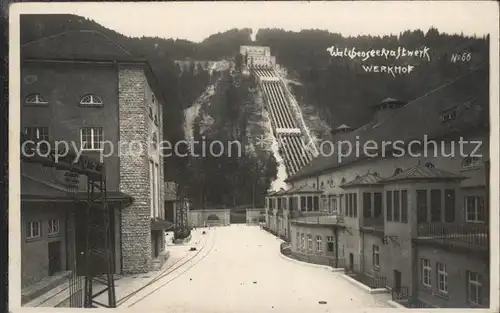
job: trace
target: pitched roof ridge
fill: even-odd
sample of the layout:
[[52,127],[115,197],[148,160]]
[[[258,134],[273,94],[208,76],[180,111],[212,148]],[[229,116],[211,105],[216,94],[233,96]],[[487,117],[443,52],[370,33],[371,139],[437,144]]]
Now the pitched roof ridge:
[[93,33],[98,35],[105,39],[111,43],[127,55],[132,55],[130,52],[120,45],[101,32],[97,30],[94,30],[83,29],[79,30],[69,30],[59,33],[39,38],[29,42],[20,45],[21,48],[37,43],[43,40],[51,39],[72,33]]

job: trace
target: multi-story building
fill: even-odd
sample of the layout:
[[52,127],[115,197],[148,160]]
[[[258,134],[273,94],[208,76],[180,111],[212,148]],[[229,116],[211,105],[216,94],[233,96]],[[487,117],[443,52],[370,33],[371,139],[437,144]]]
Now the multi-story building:
[[[112,245],[115,273],[136,273],[149,271],[155,258],[160,257],[165,246],[162,228],[164,215],[163,164],[160,148],[162,137],[162,106],[166,104],[147,60],[137,58],[103,35],[94,31],[72,31],[26,43],[21,48],[21,130],[32,138],[48,141],[54,149],[57,141],[67,143],[69,149],[98,160],[104,164],[111,219]],[[63,216],[74,204],[66,202],[59,205],[58,209],[62,215],[56,218],[40,208],[34,208],[23,200],[22,206],[23,240],[23,280],[26,284],[33,283],[50,274],[46,266],[31,266],[41,260],[34,257],[40,247],[41,240],[52,233],[45,234],[47,222],[51,230],[59,229],[60,234],[66,234]],[[75,219],[75,246],[66,248],[76,254],[77,263],[82,264],[84,259],[85,223],[85,209],[77,209]],[[35,189],[54,185],[47,171],[39,174]],[[81,176],[75,194],[77,199],[85,197],[87,185],[85,177]],[[39,205],[46,207],[40,200]]]
[[271,55],[270,47],[258,46],[240,46],[240,53],[244,58],[244,65],[250,68],[254,67],[261,68],[271,68],[275,66],[276,62],[275,57]]
[[[489,207],[487,203],[489,178],[488,69],[479,69],[446,84],[407,104],[390,98],[381,103],[373,121],[355,130],[335,135],[332,139],[334,143],[348,142],[352,144],[352,154],[343,149],[343,155],[319,156],[287,181],[294,186],[284,194],[299,196],[294,190],[307,189],[312,200],[300,201],[298,207],[303,216],[316,211],[325,221],[318,218],[313,228],[300,220],[305,217],[293,218],[288,232],[292,250],[306,255],[300,259],[323,264],[326,257],[336,255],[332,252],[334,245],[338,256],[342,255],[346,270],[353,276],[373,288],[386,288],[393,292],[394,299],[406,305],[444,307],[487,307],[489,302]],[[269,194],[266,207],[271,207],[278,197]],[[314,250],[314,244],[319,243],[326,246]],[[330,216],[342,216],[333,223]],[[362,150],[355,151],[357,142]]]

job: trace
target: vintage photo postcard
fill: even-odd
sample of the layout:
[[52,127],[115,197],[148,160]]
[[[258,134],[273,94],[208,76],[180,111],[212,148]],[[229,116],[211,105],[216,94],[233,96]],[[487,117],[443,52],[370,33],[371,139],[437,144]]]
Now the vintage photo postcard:
[[268,312],[332,312],[403,311],[417,308],[499,312],[499,200],[498,5],[493,2],[383,2],[282,2],[48,3],[27,3],[10,5],[9,260],[9,304],[12,311],[28,308],[109,308],[191,313]]

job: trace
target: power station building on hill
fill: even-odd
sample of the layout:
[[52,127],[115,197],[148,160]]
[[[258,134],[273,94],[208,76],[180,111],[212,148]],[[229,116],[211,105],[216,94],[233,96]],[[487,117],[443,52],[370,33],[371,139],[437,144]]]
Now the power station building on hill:
[[[165,102],[148,62],[137,58],[98,32],[92,31],[72,31],[30,42],[21,46],[21,130],[31,138],[48,141],[54,149],[55,141],[64,141],[85,155],[98,160],[102,158],[105,167],[109,206],[111,211],[112,246],[115,273],[138,273],[151,271],[154,262],[161,260],[164,253],[164,214],[163,161],[160,155],[159,144],[163,137],[162,106]],[[22,287],[34,284],[46,277],[71,269],[71,258],[80,267],[84,259],[82,255],[85,237],[85,208],[74,203],[74,199],[86,194],[86,183],[81,176],[78,187],[71,192],[57,174],[41,167],[23,164],[21,177],[22,255]]]
[[276,64],[275,57],[271,55],[270,47],[258,46],[240,46],[240,53],[243,57],[244,63],[248,68],[256,67],[269,68],[274,68]]
[[[345,269],[347,274],[373,289],[378,288],[391,292],[394,300],[408,307],[427,307],[460,308],[489,306],[490,261],[489,218],[489,184],[488,69],[477,69],[411,102],[407,103],[388,98],[378,105],[374,120],[358,129],[347,129],[333,135],[332,142],[347,141],[355,145],[357,137],[362,145],[369,141],[376,142],[379,148],[377,156],[352,153],[340,161],[337,154],[317,157],[286,181],[292,185],[291,189],[269,194],[266,199],[266,226],[274,233],[290,242],[291,256],[296,259]],[[407,143],[416,139],[421,145],[413,145],[412,154],[394,155],[388,147],[385,155],[379,154],[384,143],[398,140]],[[460,139],[467,142],[461,153],[459,146]],[[425,154],[424,142],[426,135],[429,142]]]

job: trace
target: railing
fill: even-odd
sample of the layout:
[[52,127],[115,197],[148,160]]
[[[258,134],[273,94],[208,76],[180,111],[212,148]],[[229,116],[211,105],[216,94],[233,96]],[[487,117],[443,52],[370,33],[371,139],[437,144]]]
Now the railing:
[[280,251],[283,255],[290,256],[292,253],[290,243],[286,242],[284,242],[280,244]]
[[[344,258],[335,258],[335,256],[316,255],[311,252],[308,255],[306,252],[302,253],[297,252],[293,252],[290,250],[289,254],[282,253],[287,256],[298,261],[314,264],[329,266],[333,268],[340,268],[344,267],[345,263]],[[281,243],[284,244],[289,244],[287,243]]]
[[392,296],[392,300],[405,305],[407,302],[408,304],[409,294],[409,288],[405,286],[402,286],[398,288],[393,288],[391,292]]
[[382,276],[377,276],[375,275],[371,276],[366,274],[346,267],[345,269],[345,273],[351,277],[362,283],[372,289],[379,288],[385,288],[387,285],[387,278]]
[[420,223],[417,232],[418,237],[428,237],[445,241],[458,242],[487,248],[489,245],[489,227],[482,225],[467,225],[439,223]]

